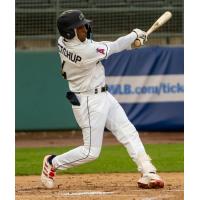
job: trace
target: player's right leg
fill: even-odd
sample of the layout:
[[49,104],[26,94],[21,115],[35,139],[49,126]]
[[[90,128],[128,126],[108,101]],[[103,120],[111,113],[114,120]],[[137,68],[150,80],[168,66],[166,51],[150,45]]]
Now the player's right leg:
[[[52,167],[56,170],[58,169],[61,170],[66,169],[86,163],[97,159],[100,153],[102,144],[103,136],[104,129],[108,110],[108,107],[106,99],[106,93],[99,93],[101,94],[83,96],[82,94],[80,98],[81,106],[73,106],[73,111],[77,122],[82,130],[84,144],[83,145],[55,157],[50,162],[52,163]],[[51,180],[49,176],[49,181],[52,182],[52,178]]]

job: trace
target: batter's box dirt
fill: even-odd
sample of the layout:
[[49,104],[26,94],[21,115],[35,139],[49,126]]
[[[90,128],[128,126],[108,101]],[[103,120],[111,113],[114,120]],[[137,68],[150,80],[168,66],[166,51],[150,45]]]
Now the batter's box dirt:
[[80,174],[73,175],[69,174],[65,175],[57,175],[56,180],[57,186],[53,189],[46,189],[41,185],[39,176],[16,176],[16,200],[58,200],[67,199],[78,200],[82,199],[87,200],[163,200],[167,199],[174,200],[182,200],[184,195],[184,177],[183,173],[160,173],[165,182],[165,187],[162,189],[148,189],[146,190],[137,188],[137,181],[140,175],[135,173],[116,173],[112,174],[86,174],[78,175]]

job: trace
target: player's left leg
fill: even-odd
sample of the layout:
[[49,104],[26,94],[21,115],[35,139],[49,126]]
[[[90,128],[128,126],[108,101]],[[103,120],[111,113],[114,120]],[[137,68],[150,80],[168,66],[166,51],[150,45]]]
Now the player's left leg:
[[139,187],[148,188],[161,188],[164,186],[164,182],[162,180],[156,173],[156,169],[152,163],[150,157],[147,155],[138,133],[136,129],[133,124],[129,121],[124,111],[120,105],[114,98],[113,96],[109,94],[110,108],[106,124],[106,128],[107,128],[114,134],[118,141],[124,145],[133,161],[137,164],[139,172],[140,171],[142,175],[142,176],[138,181],[138,185]]
[[79,106],[73,106],[73,111],[77,122],[82,130],[83,138],[83,145],[66,152],[55,157],[51,157],[47,156],[44,159],[44,163],[41,176],[41,180],[44,186],[50,188],[54,188],[54,179],[55,173],[52,173],[56,170],[62,170],[71,168],[75,166],[78,166],[82,164],[90,162],[98,158],[101,150],[104,129],[106,121],[108,110],[109,109],[106,96],[106,93],[99,93],[101,94],[87,95],[81,95],[80,101],[81,105]]

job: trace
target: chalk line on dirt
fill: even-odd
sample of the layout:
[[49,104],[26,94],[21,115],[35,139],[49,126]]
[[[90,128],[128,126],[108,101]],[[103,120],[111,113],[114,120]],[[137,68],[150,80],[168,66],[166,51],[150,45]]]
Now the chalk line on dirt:
[[75,196],[90,195],[107,195],[115,193],[113,192],[108,192],[94,191],[92,192],[89,191],[85,192],[74,192],[60,193],[64,196]]

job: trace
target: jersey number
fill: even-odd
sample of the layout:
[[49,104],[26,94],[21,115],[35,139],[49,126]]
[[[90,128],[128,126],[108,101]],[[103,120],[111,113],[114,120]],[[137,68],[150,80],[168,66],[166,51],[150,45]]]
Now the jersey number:
[[63,69],[65,62],[64,60],[62,63],[61,69],[62,67],[61,72],[64,79],[67,79],[67,75],[66,72],[63,72]]

